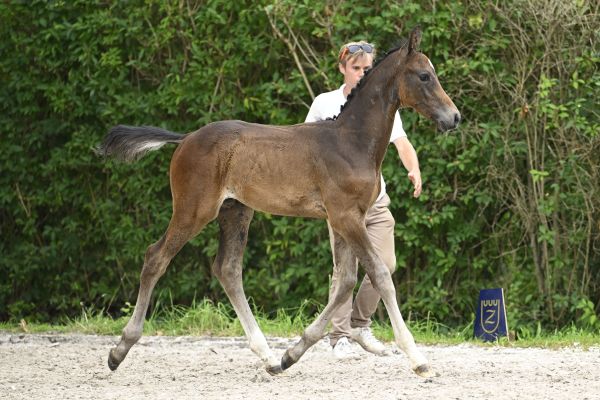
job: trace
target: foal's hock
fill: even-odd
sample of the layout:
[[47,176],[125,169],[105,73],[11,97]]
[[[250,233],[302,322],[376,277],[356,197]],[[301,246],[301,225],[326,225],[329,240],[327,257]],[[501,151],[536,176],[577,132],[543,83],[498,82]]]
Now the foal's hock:
[[[120,126],[112,128],[98,149],[100,154],[130,161],[167,143],[178,144],[170,165],[170,181],[173,200],[173,214],[165,234],[147,249],[141,274],[139,293],[133,314],[123,331],[120,343],[109,352],[108,365],[114,371],[141,336],[145,316],[154,286],[178,251],[208,223],[216,218],[220,227],[219,249],[212,268],[230,300],[245,332],[252,350],[259,356],[270,373],[276,374],[290,367],[320,338],[335,309],[351,294],[357,278],[356,259],[360,262],[381,296],[390,317],[397,345],[407,354],[412,369],[419,375],[430,376],[434,373],[416,345],[401,316],[389,270],[375,253],[368,237],[364,221],[365,213],[374,202],[379,191],[381,166],[389,141],[395,113],[400,107],[409,107],[434,121],[442,132],[455,128],[460,120],[460,113],[442,88],[428,58],[418,51],[421,32],[416,28],[404,45],[391,51],[373,67],[350,96],[338,119],[290,126],[259,125],[240,121],[222,121],[209,124],[192,133],[181,135],[157,128]],[[280,361],[274,356],[249,307],[242,285],[242,257],[247,240],[248,228],[255,209],[277,215],[313,217],[327,219],[332,229],[335,259],[340,268],[339,283],[323,311],[304,332],[299,342],[287,350]]]

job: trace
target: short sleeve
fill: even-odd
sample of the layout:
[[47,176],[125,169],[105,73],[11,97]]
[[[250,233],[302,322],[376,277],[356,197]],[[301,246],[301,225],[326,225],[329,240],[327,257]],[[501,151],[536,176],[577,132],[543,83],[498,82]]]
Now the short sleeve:
[[317,96],[313,101],[310,108],[308,113],[305,119],[305,122],[314,122],[318,121],[323,120],[323,119],[321,115],[320,108],[319,103],[320,105],[321,100],[320,96]]
[[394,119],[394,121],[390,138],[390,142],[393,142],[399,138],[403,137],[407,137],[407,136],[403,128],[402,122],[398,111],[396,111]]

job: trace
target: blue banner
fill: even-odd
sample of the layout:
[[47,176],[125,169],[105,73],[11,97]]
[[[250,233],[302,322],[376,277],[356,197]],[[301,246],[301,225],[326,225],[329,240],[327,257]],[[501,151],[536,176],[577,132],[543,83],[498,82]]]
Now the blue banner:
[[486,289],[480,290],[479,301],[476,310],[476,317],[474,327],[474,336],[485,341],[495,341],[502,336],[508,336],[508,328],[503,290],[502,288],[495,288],[493,289]]

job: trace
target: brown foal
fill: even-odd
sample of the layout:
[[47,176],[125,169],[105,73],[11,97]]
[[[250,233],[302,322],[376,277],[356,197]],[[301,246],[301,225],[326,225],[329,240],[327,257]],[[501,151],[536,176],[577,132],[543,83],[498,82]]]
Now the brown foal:
[[[259,125],[240,121],[222,121],[209,124],[187,135],[181,135],[158,128],[117,126],[108,133],[99,149],[102,154],[130,161],[167,143],[179,143],[170,164],[170,182],[173,200],[172,218],[163,237],[147,249],[140,280],[140,287],[134,313],[123,331],[120,343],[109,352],[108,366],[114,371],[141,336],[145,316],[154,286],[178,251],[207,224],[216,218],[220,227],[220,244],[212,270],[222,285],[234,308],[249,341],[250,348],[261,358],[270,373],[276,374],[290,367],[321,337],[334,310],[351,294],[357,279],[357,258],[381,296],[390,317],[397,345],[407,354],[412,369],[422,377],[434,375],[427,360],[418,349],[400,313],[390,272],[376,254],[368,238],[364,217],[379,192],[381,165],[388,145],[395,113],[400,107],[409,107],[436,122],[441,132],[455,128],[460,120],[460,113],[442,88],[428,58],[418,51],[421,33],[415,28],[406,44],[389,53],[362,79],[337,119],[290,126]],[[335,260],[341,267],[337,287],[320,315],[307,327],[298,343],[287,350],[280,361],[275,358],[249,307],[242,285],[242,258],[254,209],[278,215],[311,217],[327,219],[333,231]]]

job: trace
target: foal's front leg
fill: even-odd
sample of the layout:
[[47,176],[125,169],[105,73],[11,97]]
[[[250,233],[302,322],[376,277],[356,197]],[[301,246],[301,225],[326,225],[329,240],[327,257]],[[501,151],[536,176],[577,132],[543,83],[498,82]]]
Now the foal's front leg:
[[411,333],[408,329],[401,315],[396,298],[396,292],[391,277],[391,273],[380,258],[375,252],[370,242],[365,225],[351,219],[347,219],[341,224],[340,228],[352,248],[353,252],[356,256],[368,275],[374,287],[380,295],[384,303],[390,319],[393,328],[396,344],[405,352],[409,359],[410,365],[414,372],[423,377],[433,377],[435,374],[431,369],[427,360],[418,349]]
[[356,259],[347,243],[341,236],[330,229],[330,235],[333,235],[332,244],[334,257],[334,261],[337,267],[333,272],[339,274],[334,292],[330,297],[326,306],[318,317],[304,331],[300,341],[286,351],[281,361],[281,369],[285,370],[298,361],[305,352],[320,339],[332,315],[336,310],[352,293],[357,281],[357,266]]

